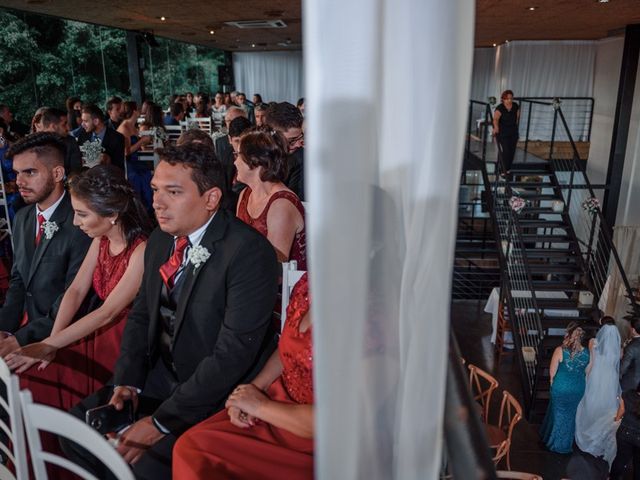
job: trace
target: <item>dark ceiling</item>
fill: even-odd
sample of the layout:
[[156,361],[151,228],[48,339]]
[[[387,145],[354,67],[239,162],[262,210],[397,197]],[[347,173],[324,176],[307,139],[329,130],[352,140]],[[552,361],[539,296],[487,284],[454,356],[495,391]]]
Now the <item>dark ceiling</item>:
[[[300,49],[302,40],[301,0],[96,0],[2,0],[2,6],[126,29],[152,31],[157,35],[182,41],[234,51]],[[605,3],[594,0],[477,0],[476,27],[476,46],[490,46],[509,40],[599,39],[620,32],[625,25],[640,22],[640,0],[611,0]],[[224,23],[239,20],[282,20],[287,27],[274,29],[241,29]]]

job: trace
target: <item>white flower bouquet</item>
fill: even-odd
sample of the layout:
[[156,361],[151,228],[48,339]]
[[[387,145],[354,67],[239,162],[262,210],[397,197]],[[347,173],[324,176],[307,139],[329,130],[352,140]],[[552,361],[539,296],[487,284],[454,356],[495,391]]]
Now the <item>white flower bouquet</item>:
[[101,143],[100,139],[96,139],[91,141],[87,141],[79,147],[80,151],[82,152],[83,162],[85,166],[91,168],[100,164],[102,160],[102,154],[104,150]]

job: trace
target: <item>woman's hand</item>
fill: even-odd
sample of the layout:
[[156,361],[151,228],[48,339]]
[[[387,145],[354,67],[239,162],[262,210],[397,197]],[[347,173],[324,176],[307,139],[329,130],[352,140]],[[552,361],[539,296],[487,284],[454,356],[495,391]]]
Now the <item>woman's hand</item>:
[[57,351],[57,348],[43,341],[25,346],[13,352],[7,356],[7,364],[9,368],[16,371],[16,373],[22,373],[36,364],[41,363],[37,370],[42,370],[48,366],[54,359]]
[[260,390],[252,384],[245,384],[237,387],[231,394],[227,400],[225,407],[229,409],[234,406],[251,417],[260,418],[260,409],[271,400]]
[[241,410],[237,407],[229,407],[227,411],[231,423],[237,427],[245,429],[253,426],[257,424],[260,420],[252,416]]

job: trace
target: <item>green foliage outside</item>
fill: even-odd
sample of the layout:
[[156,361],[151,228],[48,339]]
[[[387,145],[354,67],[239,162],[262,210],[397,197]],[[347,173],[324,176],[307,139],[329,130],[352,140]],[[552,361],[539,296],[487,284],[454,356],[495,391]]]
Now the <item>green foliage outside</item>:
[[[87,103],[95,103],[104,109],[106,98],[116,95],[129,100],[130,95],[125,34],[123,30],[8,10],[0,9],[0,103],[7,103],[21,121],[28,124],[35,110],[41,106],[55,106],[64,109],[67,96],[77,96]],[[149,48],[147,44],[141,42],[141,55],[144,59],[144,72],[146,96],[166,107],[169,96],[174,93],[205,91],[214,93],[218,87],[217,66],[225,61],[222,51],[161,38],[157,38],[160,47]]]

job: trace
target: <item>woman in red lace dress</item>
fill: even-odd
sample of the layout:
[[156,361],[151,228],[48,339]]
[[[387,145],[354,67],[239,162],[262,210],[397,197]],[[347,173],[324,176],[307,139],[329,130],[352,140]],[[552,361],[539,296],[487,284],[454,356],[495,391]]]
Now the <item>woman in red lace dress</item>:
[[237,180],[248,185],[240,194],[237,210],[237,217],[258,230],[269,240],[275,249],[280,263],[296,259],[299,270],[306,270],[306,253],[305,212],[302,203],[296,195],[283,184],[287,174],[286,140],[280,134],[267,126],[253,128],[241,136],[238,152],[234,152],[237,171]]
[[[50,385],[48,395],[57,395],[55,400],[50,399],[47,403],[67,410],[88,395],[103,386],[112,375],[115,362],[119,355],[120,343],[128,312],[142,279],[144,250],[151,225],[144,208],[120,170],[111,166],[98,166],[83,173],[74,179],[70,186],[71,201],[75,212],[74,223],[94,240],[75,278],[63,297],[50,336],[43,341],[22,347],[8,357],[8,365],[20,374],[39,362],[43,369],[56,357],[57,385]],[[90,294],[92,286],[97,299],[92,310],[80,319],[73,321],[84,300],[96,299]]]
[[313,478],[313,394],[312,371],[313,358],[309,291],[306,273],[294,287],[288,310],[287,320],[277,350],[251,384],[238,386],[230,395],[226,404],[227,409],[191,428],[178,439],[173,451],[173,478],[183,480],[206,479],[275,479],[300,480]]

